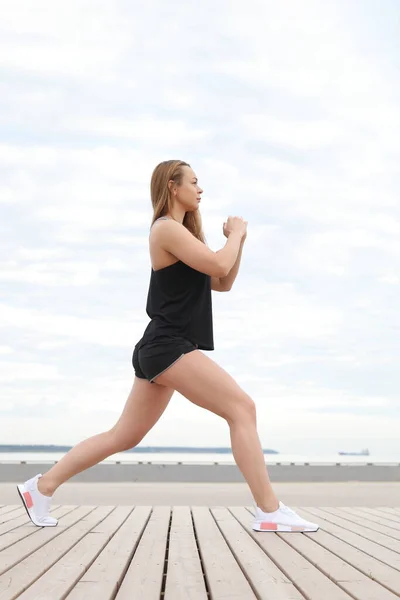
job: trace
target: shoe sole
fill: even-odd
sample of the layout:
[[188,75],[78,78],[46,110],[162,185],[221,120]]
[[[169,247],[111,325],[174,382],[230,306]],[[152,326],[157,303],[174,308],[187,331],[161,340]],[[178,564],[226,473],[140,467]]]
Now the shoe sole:
[[303,532],[301,533],[310,532],[314,532],[318,531],[319,527],[290,526],[286,525],[269,522],[263,522],[261,523],[253,524],[252,529],[258,532],[271,532],[269,533],[286,532],[296,533]]
[[35,520],[35,516],[30,510],[28,503],[32,506],[33,504],[31,496],[29,491],[25,490],[24,484],[17,485],[17,490],[22,502],[25,509],[30,519],[35,526],[42,527],[53,527],[58,525],[58,523],[53,524],[55,525],[49,524],[39,523]]

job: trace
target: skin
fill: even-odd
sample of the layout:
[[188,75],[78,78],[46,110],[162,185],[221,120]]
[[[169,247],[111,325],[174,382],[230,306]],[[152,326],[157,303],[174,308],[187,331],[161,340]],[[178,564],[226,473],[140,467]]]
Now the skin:
[[[177,185],[174,181],[170,181],[168,185],[173,201],[172,209],[165,215],[180,223],[183,223],[185,213],[198,210],[203,190],[199,185],[197,176],[194,170],[188,166],[182,167],[182,176],[180,185]],[[243,217],[235,217],[229,216],[227,220],[223,225],[223,234],[227,238],[233,233],[241,232],[241,242],[237,259],[229,274],[225,277],[211,277],[211,286],[212,290],[220,292],[226,292],[231,290],[234,282],[238,274],[243,250],[243,246],[247,237],[247,222],[243,220]],[[168,259],[167,254],[163,249],[161,240],[155,236],[151,236],[150,242],[152,261],[154,268],[161,268],[175,262],[173,258]]]
[[203,193],[203,189],[198,184],[198,179],[195,173],[191,167],[185,166],[181,168],[183,175],[181,185],[177,185],[171,180],[168,185],[173,198],[173,206],[170,212],[165,215],[174,219],[182,224],[186,212],[190,211],[194,211],[198,209],[201,201],[201,194]]
[[[229,427],[234,458],[249,486],[257,505],[267,513],[277,509],[278,501],[270,482],[261,445],[257,431],[255,403],[228,373],[198,349],[187,354],[165,371],[151,385],[147,380],[135,378],[122,413],[113,428],[84,440],[73,448],[38,481],[38,490],[51,497],[57,488],[71,477],[93,466],[111,455],[133,447],[139,443],[158,421],[176,390],[193,403],[225,419]],[[191,167],[183,167],[183,178],[180,186],[172,181],[168,184],[173,201],[171,210],[167,215],[182,224],[186,212],[198,210],[203,191],[198,182],[197,176]],[[223,292],[231,289],[239,269],[243,244],[247,236],[247,223],[240,217],[231,217],[223,224],[223,234],[228,238],[232,235],[240,240],[236,242],[237,254],[236,261],[228,274],[222,278],[212,277],[212,289]],[[156,261],[161,269],[163,263],[177,262],[172,252],[165,250],[157,240],[162,241],[162,235],[150,235],[150,252],[153,266]],[[166,221],[160,221],[152,228],[155,232],[165,225]]]

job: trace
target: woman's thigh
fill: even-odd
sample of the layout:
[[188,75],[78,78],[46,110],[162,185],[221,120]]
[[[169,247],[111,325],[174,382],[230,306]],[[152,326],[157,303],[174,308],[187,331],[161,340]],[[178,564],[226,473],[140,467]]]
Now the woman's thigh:
[[122,413],[117,422],[111,430],[114,434],[119,444],[128,448],[132,447],[139,443],[143,437],[147,434],[159,419],[165,410],[173,394],[174,390],[169,387],[155,383],[151,384],[145,379],[135,377],[133,385],[124,407]]
[[255,418],[255,406],[253,401],[249,396],[223,368],[199,350],[194,350],[181,358],[173,365],[158,377],[155,381],[176,390],[192,402],[224,418],[228,421],[233,421],[238,417],[242,418],[245,412]]

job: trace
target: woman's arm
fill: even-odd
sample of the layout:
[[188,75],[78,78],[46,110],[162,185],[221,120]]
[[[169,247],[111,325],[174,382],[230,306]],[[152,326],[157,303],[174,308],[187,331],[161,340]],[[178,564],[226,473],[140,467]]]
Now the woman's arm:
[[182,225],[170,219],[159,222],[156,227],[153,227],[151,235],[158,237],[157,241],[161,247],[180,260],[193,268],[209,275],[212,277],[223,278],[232,270],[238,255],[243,234],[238,231],[232,231],[228,238],[224,247],[216,252],[214,252],[203,243],[197,239]]
[[217,278],[212,276],[211,288],[215,291],[219,291],[221,292],[226,291],[230,291],[234,282],[236,279],[240,266],[245,237],[243,237],[241,241],[238,255],[236,260],[232,268],[228,274],[224,277]]

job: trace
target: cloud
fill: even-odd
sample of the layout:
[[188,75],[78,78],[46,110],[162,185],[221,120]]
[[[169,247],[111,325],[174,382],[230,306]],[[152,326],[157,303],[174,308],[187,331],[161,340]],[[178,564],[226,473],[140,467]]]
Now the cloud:
[[[223,246],[222,225],[228,214],[243,215],[250,223],[240,271],[231,294],[213,294],[216,349],[210,356],[232,374],[257,403],[262,444],[295,453],[324,453],[344,446],[375,446],[376,452],[399,453],[398,363],[400,230],[399,183],[400,86],[395,57],[398,50],[398,8],[386,0],[378,8],[361,2],[325,4],[311,0],[284,3],[256,0],[213,3],[138,3],[73,0],[66,4],[16,0],[3,11],[0,27],[0,126],[3,134],[0,146],[0,378],[2,382],[0,433],[3,440],[69,444],[112,425],[122,409],[133,379],[131,354],[148,321],[145,305],[150,273],[148,236],[152,214],[148,186],[154,165],[168,158],[184,158],[194,167],[203,188],[202,217],[208,243],[214,250]],[[166,414],[148,437],[148,443],[170,444],[229,445],[227,424],[176,394]]]
[[70,315],[62,315],[58,313],[53,314],[29,308],[19,309],[4,305],[0,305],[0,325],[5,326],[32,331],[40,335],[73,337],[83,342],[102,344],[107,346],[120,345],[124,345],[129,340],[126,323],[124,320],[107,320],[103,318],[98,320],[87,315],[83,318]]

